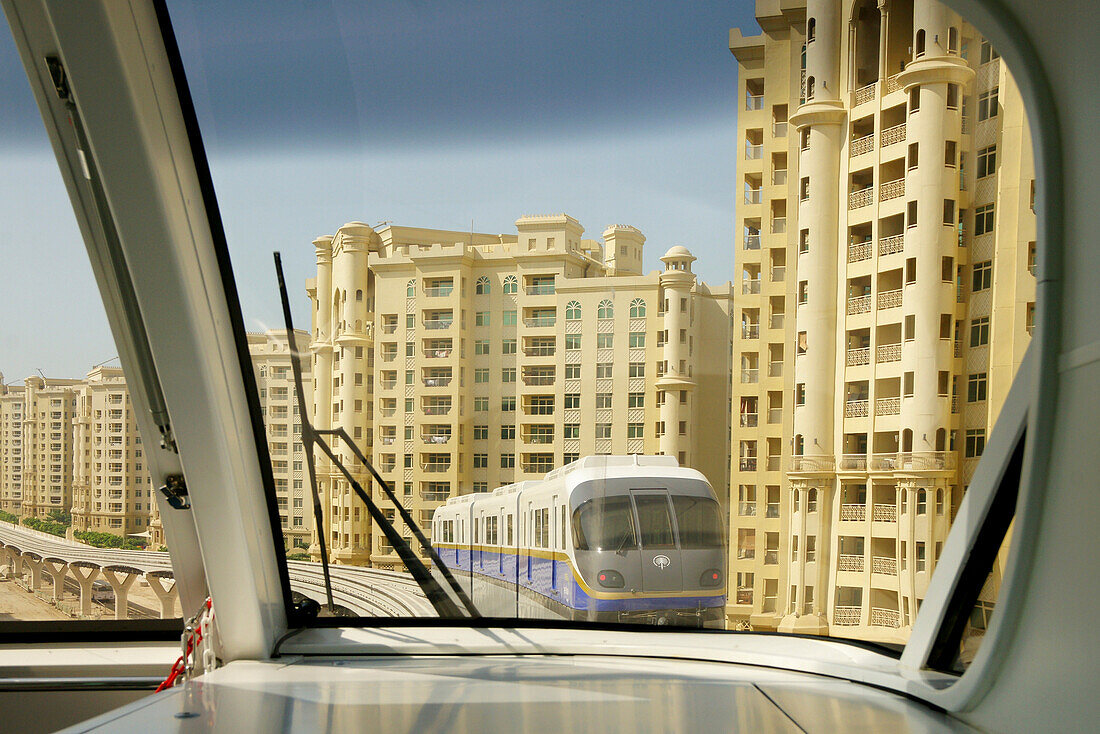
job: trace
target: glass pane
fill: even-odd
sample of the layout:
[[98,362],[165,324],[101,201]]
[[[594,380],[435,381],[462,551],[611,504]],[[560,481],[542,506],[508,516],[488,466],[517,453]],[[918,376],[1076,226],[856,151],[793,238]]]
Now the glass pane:
[[[180,614],[171,568],[155,509],[154,489],[136,415],[63,180],[10,34],[0,33],[0,218],[2,223],[5,297],[0,304],[0,462],[0,631],[10,622],[104,621],[176,618]],[[80,567],[70,567],[69,561],[90,561]]]
[[675,539],[672,527],[668,504],[668,498],[664,496],[654,496],[634,495],[638,516],[641,547],[645,549],[656,549],[671,548],[675,546]]
[[708,498],[674,496],[673,499],[681,549],[688,549],[721,547],[724,543],[723,532],[717,502]]

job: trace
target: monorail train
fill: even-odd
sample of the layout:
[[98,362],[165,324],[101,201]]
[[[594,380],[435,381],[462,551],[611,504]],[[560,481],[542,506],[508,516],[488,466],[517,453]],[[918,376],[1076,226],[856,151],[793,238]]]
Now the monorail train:
[[435,511],[432,522],[433,542],[440,556],[485,616],[559,618],[579,620],[721,627],[726,599],[726,555],[719,508],[712,488],[700,472],[680,467],[673,456],[589,456],[550,472],[541,480],[524,481],[498,488],[491,493],[456,496]]

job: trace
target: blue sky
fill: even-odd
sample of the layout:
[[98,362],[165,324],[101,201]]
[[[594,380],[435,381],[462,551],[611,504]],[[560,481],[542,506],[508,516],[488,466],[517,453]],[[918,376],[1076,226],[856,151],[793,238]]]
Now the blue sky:
[[[308,313],[301,285],[313,268],[311,239],[354,219],[464,230],[512,233],[515,219],[526,213],[568,212],[579,219],[593,239],[611,222],[634,224],[647,235],[646,267],[652,270],[667,247],[682,243],[698,255],[697,271],[710,283],[733,278],[733,197],[735,189],[736,66],[726,46],[729,27],[753,28],[752,2],[425,2],[223,3],[169,0],[169,7],[198,112],[249,330],[279,325],[271,252],[282,250],[301,327]],[[0,39],[0,231],[5,265],[7,297],[0,304],[0,369],[8,383],[42,369],[49,375],[77,376],[114,353],[81,242],[10,39]]]

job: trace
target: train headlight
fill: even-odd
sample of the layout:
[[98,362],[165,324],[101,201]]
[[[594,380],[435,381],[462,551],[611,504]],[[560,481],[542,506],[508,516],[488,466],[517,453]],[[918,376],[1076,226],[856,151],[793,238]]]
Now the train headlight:
[[601,570],[597,575],[597,580],[600,585],[607,588],[623,588],[625,585],[625,580],[622,574],[613,570]]
[[722,585],[723,579],[722,572],[718,569],[709,569],[704,571],[700,578],[699,585],[702,587],[717,587]]

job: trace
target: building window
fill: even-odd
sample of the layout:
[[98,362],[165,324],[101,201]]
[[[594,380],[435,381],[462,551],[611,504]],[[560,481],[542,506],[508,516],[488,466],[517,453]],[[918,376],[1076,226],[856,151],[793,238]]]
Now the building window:
[[972,291],[977,292],[990,288],[992,280],[992,260],[987,260],[973,265]]
[[907,202],[906,224],[907,228],[911,228],[917,226],[918,202],[915,200]]
[[566,320],[579,320],[581,317],[581,307],[578,301],[570,301],[566,307]]
[[504,383],[515,383],[517,380],[517,370],[514,368],[502,368],[501,375],[501,381]]
[[504,339],[502,342],[502,355],[513,355],[517,353],[517,339]]
[[507,326],[515,326],[517,323],[517,310],[508,310],[502,312],[502,325]]
[[632,392],[628,394],[628,408],[640,408],[644,407],[644,393],[640,392]]
[[614,344],[614,333],[599,333],[597,336],[597,349],[606,349],[613,348]]
[[518,290],[518,279],[513,275],[508,275],[504,280],[502,290],[504,294],[516,294]]
[[577,334],[567,334],[565,337],[565,350],[578,350],[581,346],[581,335]]
[[501,440],[514,440],[516,433],[516,426],[512,424],[501,425]]
[[473,457],[473,468],[477,469],[482,468],[488,468],[488,454],[484,453],[475,453]]
[[910,90],[909,97],[909,113],[911,114],[919,110],[920,100],[920,86],[915,86]]
[[489,383],[489,368],[478,368],[474,370],[474,383]]
[[577,393],[566,393],[564,396],[564,409],[580,409],[580,395]]
[[502,397],[501,412],[515,412],[516,408],[516,400],[515,396]]
[[515,455],[512,453],[502,453],[500,457],[500,468],[515,468]]
[[640,378],[645,376],[645,363],[641,362],[631,362],[629,365],[629,378]]
[[994,220],[994,204],[986,204],[975,208],[975,221],[974,232],[975,236],[993,232]]
[[949,167],[955,167],[957,159],[957,141],[947,140],[945,143],[945,165]]
[[982,41],[980,52],[980,64],[985,64],[999,58],[999,55],[988,41]]
[[943,224],[953,226],[955,222],[955,200],[945,199],[944,201],[943,216]]
[[596,409],[608,409],[612,407],[612,393],[596,393]]
[[488,411],[488,397],[474,397],[474,411],[479,412]]
[[595,439],[611,439],[611,423],[595,423]]
[[907,169],[912,170],[918,167],[919,163],[919,143],[910,143],[907,149]]
[[567,423],[563,425],[563,438],[568,439],[579,439],[579,423]]
[[953,54],[958,52],[959,48],[959,33],[957,28],[953,27],[949,27],[948,32],[948,52]]
[[611,378],[613,375],[613,363],[599,363],[597,366],[596,375],[598,379],[607,378]]
[[968,429],[965,434],[964,454],[965,458],[975,458],[980,457],[984,450],[985,442],[985,431],[983,427],[976,429]]
[[981,121],[997,116],[998,112],[998,102],[999,88],[995,87],[979,95],[978,110],[978,120]]
[[475,313],[475,326],[490,326],[490,316],[489,312],[485,311],[480,311]]
[[951,84],[949,83],[947,87],[947,96],[946,107],[949,109],[958,109],[959,103],[959,86],[956,84]]
[[627,434],[628,439],[637,438],[644,438],[644,423],[638,422],[631,422],[633,423],[628,423]]
[[490,354],[489,340],[475,340],[475,355],[486,355]]
[[629,348],[644,348],[646,343],[646,332],[630,332],[629,337]]
[[415,279],[412,279],[407,282],[406,293],[409,298],[415,297],[415,290],[416,284]]
[[996,164],[996,145],[991,145],[978,151],[977,156],[977,178],[981,178],[995,174]]
[[987,345],[989,340],[989,335],[990,321],[989,317],[976,318],[971,321],[970,342],[970,347],[977,347]]
[[630,318],[641,318],[646,316],[647,307],[646,306],[646,302],[640,298],[634,298],[630,304]]
[[489,294],[491,288],[489,278],[486,276],[481,276],[476,280],[475,291],[475,295],[484,295]]
[[919,29],[916,34],[915,41],[915,56],[920,57],[925,54],[926,42],[925,40],[926,36],[924,29]]
[[985,401],[987,396],[987,373],[981,372],[968,375],[967,396],[967,402],[971,403]]
[[581,375],[580,372],[580,364],[567,364],[565,367],[565,379],[579,379]]
[[475,425],[473,429],[473,436],[474,440],[488,440],[488,425]]
[[816,37],[816,18],[809,18],[807,22],[807,43],[813,42]]
[[597,315],[598,319],[608,319],[613,318],[614,312],[612,301],[605,299],[598,304]]

